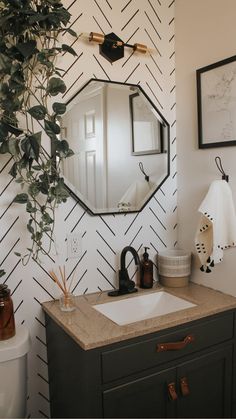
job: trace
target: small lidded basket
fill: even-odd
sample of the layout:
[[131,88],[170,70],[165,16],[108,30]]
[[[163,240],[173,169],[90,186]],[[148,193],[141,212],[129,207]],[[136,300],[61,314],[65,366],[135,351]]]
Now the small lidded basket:
[[188,285],[189,280],[191,272],[191,252],[180,250],[174,249],[176,250],[169,250],[162,252],[158,253],[158,270],[161,284],[167,287],[183,287]]

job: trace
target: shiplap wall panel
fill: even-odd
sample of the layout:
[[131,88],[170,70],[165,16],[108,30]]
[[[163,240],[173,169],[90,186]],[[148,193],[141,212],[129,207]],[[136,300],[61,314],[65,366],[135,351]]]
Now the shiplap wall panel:
[[[166,248],[173,248],[177,243],[177,201],[175,127],[175,66],[174,43],[174,1],[170,0],[65,0],[64,4],[72,15],[71,26],[77,33],[94,31],[105,33],[115,32],[124,42],[148,44],[154,51],[150,56],[132,54],[131,49],[125,49],[125,58],[112,64],[99,55],[99,46],[65,35],[63,39],[77,51],[77,58],[65,52],[59,65],[65,69],[64,80],[67,85],[67,92],[62,96],[65,102],[90,78],[98,78],[140,84],[171,125],[170,176],[140,214],[91,216],[77,203],[71,198],[57,210],[57,220],[55,234],[59,257],[53,247],[50,257],[45,256],[40,263],[31,262],[24,268],[14,252],[23,252],[30,243],[25,227],[27,216],[23,207],[12,203],[15,194],[19,192],[18,187],[8,174],[11,163],[8,156],[1,156],[0,173],[0,267],[6,269],[7,275],[1,280],[6,282],[12,290],[17,324],[25,323],[30,331],[32,344],[29,356],[29,370],[28,415],[32,417],[50,417],[45,326],[45,321],[41,306],[41,302],[58,297],[58,291],[46,273],[58,263],[66,263],[66,273],[71,276],[75,270],[73,288],[76,295],[100,290],[104,290],[117,286],[120,252],[124,246],[131,245],[143,254],[143,246],[150,246],[150,256],[156,264],[156,251]],[[82,249],[80,258],[67,261],[66,235],[71,232],[79,232],[82,236]],[[127,262],[131,261],[129,268],[130,275],[135,278],[136,267],[128,254]]]

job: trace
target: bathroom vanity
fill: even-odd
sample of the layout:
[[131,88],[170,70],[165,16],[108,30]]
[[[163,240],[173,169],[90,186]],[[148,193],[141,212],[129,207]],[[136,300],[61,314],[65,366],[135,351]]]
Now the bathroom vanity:
[[[165,290],[171,294],[185,299],[196,306],[172,313],[122,326],[118,325],[93,308],[92,306],[112,300],[104,293],[98,293],[76,297],[77,309],[71,313],[61,313],[57,302],[49,302],[42,304],[46,314],[46,325],[48,357],[51,409],[51,417],[127,417],[154,417],[158,418],[173,417],[194,417],[198,418],[217,417],[235,417],[236,392],[235,387],[236,368],[234,350],[236,339],[235,319],[236,311],[236,298],[224,294],[201,286],[190,284],[189,287]],[[155,290],[140,290],[138,294],[160,292]],[[120,299],[133,298],[125,296]]]

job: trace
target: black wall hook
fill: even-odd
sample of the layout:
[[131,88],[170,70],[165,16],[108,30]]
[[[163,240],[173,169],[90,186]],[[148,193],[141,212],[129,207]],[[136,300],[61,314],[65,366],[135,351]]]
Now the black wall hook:
[[145,173],[144,169],[143,164],[142,162],[139,162],[139,167],[142,173],[144,174],[145,178],[146,181],[149,182],[149,176]]
[[221,158],[218,156],[215,157],[215,162],[218,169],[222,175],[222,180],[226,180],[228,183],[229,179],[229,176],[227,175],[226,174],[224,170],[222,165]]

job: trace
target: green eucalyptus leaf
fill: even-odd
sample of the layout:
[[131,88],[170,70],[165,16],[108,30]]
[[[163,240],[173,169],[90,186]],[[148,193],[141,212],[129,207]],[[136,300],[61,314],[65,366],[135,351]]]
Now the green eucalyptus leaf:
[[50,186],[46,183],[41,183],[40,186],[40,192],[44,195],[48,195],[48,186]]
[[19,178],[15,179],[15,182],[21,184],[25,183],[24,182],[24,179],[21,175]]
[[77,37],[77,33],[73,30],[71,28],[67,28],[69,29],[66,29],[66,33],[67,32],[71,35],[75,37]]
[[49,69],[52,69],[53,67],[53,63],[52,62],[48,60],[45,60],[41,62],[42,64],[43,65]]
[[15,135],[16,136],[18,136],[22,134],[23,132],[23,130],[18,128],[19,127],[14,127],[16,126],[12,125],[5,123],[5,127],[9,130],[7,131]]
[[15,112],[19,110],[20,110],[21,106],[21,101],[17,98],[18,97],[14,94],[2,101],[2,107],[6,112],[10,113],[10,114]]
[[[28,160],[28,166],[30,172],[32,167],[32,166],[34,159],[35,158],[29,157]],[[29,171],[28,173],[30,173]]]
[[4,82],[3,81],[0,85],[0,89],[1,97],[4,98],[2,97],[7,97],[7,96],[9,93],[9,88],[8,83]]
[[28,161],[29,161],[27,156],[24,152],[24,154],[20,160],[19,159],[18,165],[19,163],[19,167],[20,171],[22,169],[24,169],[28,167]]
[[67,158],[73,156],[74,155],[74,151],[71,149],[69,149],[66,156]]
[[29,41],[21,43],[17,43],[16,46],[17,50],[25,57],[23,58],[27,58],[34,54],[38,51],[36,47],[36,45],[37,45],[35,40],[29,40]]
[[47,87],[47,91],[51,96],[55,96],[59,94],[60,93],[64,93],[66,90],[66,86],[63,80],[59,78],[55,77],[52,77],[49,81]]
[[14,202],[22,204],[24,204],[28,202],[28,194],[24,193],[23,193],[16,195],[16,196],[13,201]]
[[34,213],[38,211],[37,210],[32,204],[31,201],[28,200],[26,207],[26,211],[30,213]]
[[45,225],[43,228],[44,233],[45,232],[47,232],[51,231],[52,227]]
[[42,167],[39,165],[33,165],[32,168],[33,169],[36,171],[38,171],[42,170]]
[[35,235],[36,241],[37,241],[41,240],[42,236],[42,232],[41,231],[37,231]]
[[43,175],[39,178],[41,178],[41,181],[39,185],[39,189],[42,194],[47,195],[48,195],[49,188],[49,184],[47,176]]
[[62,44],[62,50],[67,52],[73,55],[73,56],[77,56],[77,54],[74,49],[66,44]]
[[11,73],[10,71],[11,75],[12,75],[16,73],[22,74],[23,76],[22,68],[20,64],[18,63],[13,63],[11,67]]
[[38,161],[41,143],[41,132],[39,132],[25,137],[21,142],[21,147],[27,157],[35,160]]
[[18,165],[16,161],[12,166],[9,172],[10,175],[14,178],[16,178],[18,172],[17,171],[17,167]]
[[60,115],[64,114],[66,111],[66,104],[57,102],[54,102],[52,106],[53,110],[56,113],[54,114]]
[[12,68],[11,70],[11,77],[10,81],[14,82],[16,87],[17,85],[17,84],[21,86],[25,87],[24,84],[24,79],[23,72],[19,71],[12,72]]
[[39,62],[43,63],[46,59],[46,53],[42,51],[38,53],[37,58]]
[[21,257],[21,254],[18,252],[14,252],[15,255],[19,257]]
[[56,135],[58,135],[60,132],[60,126],[54,122],[46,120],[44,122],[45,130],[47,134],[49,137],[54,139]]
[[42,217],[42,220],[47,224],[52,224],[53,222],[53,220],[49,214],[45,212]]
[[58,184],[55,186],[54,191],[54,195],[56,196],[57,200],[58,203],[63,202],[65,202],[68,197],[69,197],[69,193],[65,187],[64,180],[65,179],[61,178],[58,180]]
[[39,120],[43,120],[45,117],[47,112],[46,108],[42,105],[38,105],[31,107],[28,111],[28,112],[34,119]]
[[[52,195],[54,196],[48,196],[48,203],[52,203],[56,198],[56,196]],[[54,190],[53,188],[53,192],[54,194]]]
[[60,140],[62,141],[58,141],[57,144],[57,150],[64,152],[62,153],[67,153],[67,152],[69,149],[69,145],[67,141],[65,140]]
[[33,184],[32,182],[29,186],[28,191],[28,193],[31,195],[29,196],[36,197],[39,193],[40,192],[38,184],[35,182]]
[[56,153],[59,157],[64,158],[72,156],[74,153],[69,147],[69,145],[67,141],[65,140],[60,140],[62,141],[57,140],[56,144],[55,142]]
[[52,5],[53,6],[63,7],[62,6],[61,1],[59,0],[48,0],[48,3]]
[[40,13],[37,13],[29,17],[29,24],[31,25],[35,23],[45,21],[48,17],[49,15],[48,14],[44,15]]
[[15,138],[10,138],[8,141],[8,145],[9,153],[14,156],[17,156],[20,152],[18,140]]
[[0,53],[0,73],[3,72],[9,74],[9,73],[11,69],[11,64],[12,64],[10,59],[5,55],[2,53]]
[[0,150],[0,154],[4,154],[9,153],[8,141],[4,141],[1,143]]
[[8,130],[6,126],[7,125],[1,122],[0,123],[0,141],[2,141],[6,138],[8,134]]
[[55,9],[54,13],[64,25],[68,25],[67,24],[69,21],[71,16],[69,12],[63,7],[62,7],[58,9]]
[[27,226],[28,231],[32,234],[34,234],[34,229],[31,224],[28,223]]

